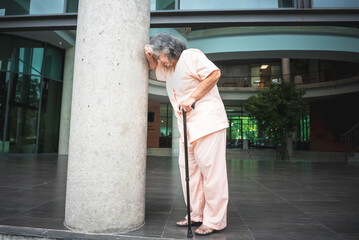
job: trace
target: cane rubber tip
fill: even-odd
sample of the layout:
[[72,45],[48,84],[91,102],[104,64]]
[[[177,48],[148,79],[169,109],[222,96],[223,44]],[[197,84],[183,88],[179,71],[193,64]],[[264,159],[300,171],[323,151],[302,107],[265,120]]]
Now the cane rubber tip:
[[193,238],[192,230],[188,230],[187,237],[188,238]]

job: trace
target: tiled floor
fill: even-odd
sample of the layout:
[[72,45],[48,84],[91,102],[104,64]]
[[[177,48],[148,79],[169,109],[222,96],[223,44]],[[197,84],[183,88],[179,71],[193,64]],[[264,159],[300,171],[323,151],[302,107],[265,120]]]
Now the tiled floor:
[[[230,199],[228,210],[228,228],[209,237],[194,237],[200,239],[292,240],[290,239],[306,240],[359,239],[359,165],[342,163],[312,163],[306,162],[294,163],[281,161],[234,159],[228,159],[228,168]],[[64,215],[67,159],[63,156],[49,155],[40,155],[36,156],[0,156],[0,234],[14,234],[50,237],[61,239],[186,239],[186,228],[175,227],[175,221],[184,217],[186,211],[181,190],[177,160],[165,157],[148,157],[147,168],[146,211],[146,224],[140,229],[124,234],[114,236],[102,235],[88,235],[72,233],[63,226]]]

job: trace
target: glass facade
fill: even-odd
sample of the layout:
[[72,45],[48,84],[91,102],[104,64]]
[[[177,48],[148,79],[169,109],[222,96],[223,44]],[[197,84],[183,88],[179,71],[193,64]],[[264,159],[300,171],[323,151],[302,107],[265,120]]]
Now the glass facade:
[[[359,8],[359,1],[355,0],[273,0],[224,0],[220,1],[216,0],[151,0],[151,11],[172,10],[216,10],[265,9],[292,8]],[[0,16],[13,15],[38,15],[51,14],[74,13],[78,12],[78,4],[79,0],[4,0],[0,2]]]
[[[243,149],[243,141],[248,141],[248,147],[251,149],[273,149],[277,146],[273,143],[272,143],[270,138],[262,133],[261,132],[257,125],[257,120],[251,118],[247,115],[243,106],[236,106],[226,105],[225,107],[228,119],[229,125],[227,129],[227,148],[236,148]],[[310,122],[309,115],[307,114],[302,116],[295,131],[293,135],[293,140],[296,150],[310,150]]]
[[248,141],[248,145],[250,148],[254,148],[260,145],[260,140],[259,133],[257,125],[257,121],[248,117],[245,111],[243,106],[225,106],[229,124],[229,126],[227,129],[227,148],[243,148],[243,141],[246,140]]
[[357,0],[312,0],[313,9],[314,8],[359,8],[359,1]]
[[[252,60],[230,61],[226,61],[214,62],[221,70],[222,76],[218,83],[218,86],[223,87],[255,87],[264,86],[270,82],[280,82],[282,79],[282,66],[281,59],[274,60]],[[290,79],[297,84],[307,84],[340,80],[358,76],[359,63],[329,60],[307,59],[290,59],[290,70],[291,74]]]
[[310,116],[308,115],[303,115],[300,120],[295,132],[294,131],[293,137],[293,141],[295,148],[295,150],[310,150]]
[[[216,0],[151,0],[151,11],[172,10],[216,10],[265,9],[292,8],[359,8],[359,1],[355,0],[273,0],[254,0],[250,1],[246,0],[224,0],[220,1]],[[0,16],[13,15],[38,15],[51,14],[74,13],[78,12],[78,4],[79,0],[4,0],[0,2]]]
[[159,146],[165,148],[171,148],[172,146],[172,111],[173,109],[171,104],[161,103],[160,106],[160,133]]
[[355,0],[254,0],[250,1],[246,0],[224,0],[220,1],[216,0],[198,0],[194,1],[190,0],[151,0],[151,11],[166,10],[213,10],[254,9],[266,9],[289,8],[359,8],[359,1]]
[[66,11],[68,13],[74,13],[78,12],[78,8],[79,0],[67,0]]
[[180,9],[183,10],[199,10],[197,9],[206,10],[212,9],[210,10],[227,9],[269,9],[278,8],[278,0],[250,0],[252,1],[244,0],[224,0],[220,1],[216,0],[195,0],[197,1],[189,0],[181,0],[180,3]]
[[17,37],[5,35],[0,35],[0,111],[0,152],[7,153],[40,153],[51,152],[53,153],[58,151],[58,144],[62,86],[63,51],[45,44]]
[[293,8],[298,6],[297,0],[254,0],[250,1],[246,0],[224,0],[220,1],[216,0],[198,0],[194,1],[190,0],[151,0],[151,11],[162,10],[216,10],[220,9],[224,10],[237,9],[265,9],[288,8]]
[[0,16],[15,15],[37,15],[54,14],[73,13],[78,11],[78,0],[2,0],[0,3]]

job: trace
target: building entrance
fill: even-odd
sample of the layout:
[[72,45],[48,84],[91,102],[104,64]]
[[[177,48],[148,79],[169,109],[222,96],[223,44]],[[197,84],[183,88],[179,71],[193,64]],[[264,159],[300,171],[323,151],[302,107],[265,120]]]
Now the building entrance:
[[0,35],[0,153],[54,153],[58,152],[58,141],[62,90],[63,50],[51,46],[44,43],[39,42],[8,35]]

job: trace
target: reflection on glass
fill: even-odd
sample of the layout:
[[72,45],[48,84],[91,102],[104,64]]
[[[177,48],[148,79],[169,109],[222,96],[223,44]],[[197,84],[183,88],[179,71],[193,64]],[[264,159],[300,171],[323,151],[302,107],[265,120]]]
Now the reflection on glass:
[[50,14],[63,13],[64,11],[64,0],[31,0],[30,9],[30,14]]
[[11,52],[12,48],[11,47],[11,37],[3,35],[0,35],[0,70],[9,70],[11,65]]
[[73,13],[78,12],[78,4],[79,0],[67,0],[67,7],[66,12],[69,13]]
[[[0,125],[0,152],[9,153],[36,153],[36,144],[38,141],[38,152],[57,152],[60,108],[62,85],[61,79],[63,64],[63,51],[50,46],[45,47],[45,44],[12,36],[0,35]],[[42,93],[42,103],[40,129],[37,127],[39,123],[38,115],[40,107],[40,97]],[[41,81],[45,82],[41,90]],[[53,79],[43,77],[46,75]],[[46,53],[46,59],[44,59],[44,53]],[[46,62],[46,66],[42,65]]]
[[357,0],[312,0],[313,8],[359,8],[359,1]]
[[281,8],[291,8],[295,7],[295,3],[294,0],[279,0],[278,3],[278,7]]
[[3,9],[3,15],[25,15],[29,14],[30,6],[30,0],[24,0],[20,1],[12,0],[4,0],[0,1],[0,9]]
[[54,153],[58,152],[58,142],[59,138],[58,136],[60,124],[60,111],[57,110],[61,108],[62,83],[57,81],[44,78],[43,81],[42,96],[42,100],[40,120],[39,141],[38,153]]
[[[0,152],[2,152],[3,146],[3,141],[4,133],[5,129],[4,128],[6,112],[6,104],[7,98],[8,86],[10,75],[10,74],[11,73],[7,72],[0,71]],[[4,142],[4,148],[8,150],[7,151],[9,150],[9,142]]]
[[175,0],[151,0],[151,9],[152,11],[157,10],[174,10],[175,8]]
[[9,115],[6,139],[9,143],[9,153],[35,153],[36,149],[36,141],[37,119],[40,96],[40,77],[33,76],[22,74],[15,74],[13,78],[9,109]]
[[34,43],[33,41],[17,38],[14,42],[14,55],[12,71],[28,74],[32,74],[41,75],[41,70],[42,66],[43,56],[44,49],[42,45],[38,43]]
[[45,55],[45,70],[44,72],[45,76],[49,78],[61,80],[62,79],[63,59],[63,51],[60,50],[52,47],[48,47],[46,50]]
[[242,112],[232,111],[236,107],[232,106],[226,108],[227,115],[229,119],[229,128],[227,128],[227,148],[243,148],[243,140],[245,139],[249,141],[252,147],[259,145],[258,140],[258,134],[257,121],[248,117]]
[[58,14],[64,12],[64,8],[65,0],[2,0],[0,3],[1,15],[25,15],[32,14],[36,15],[47,14]]
[[163,147],[168,148],[172,147],[172,108],[171,104],[160,104],[160,140],[159,147]]
[[224,0],[220,1],[216,0],[195,0],[197,1],[189,0],[181,0],[180,3],[180,9],[185,10],[190,9],[192,10],[197,9],[269,9],[278,8],[278,0],[250,0],[252,1],[244,0]]

